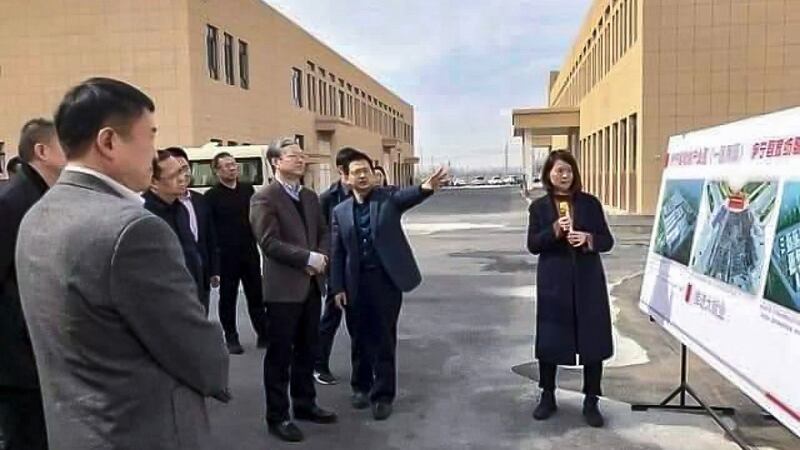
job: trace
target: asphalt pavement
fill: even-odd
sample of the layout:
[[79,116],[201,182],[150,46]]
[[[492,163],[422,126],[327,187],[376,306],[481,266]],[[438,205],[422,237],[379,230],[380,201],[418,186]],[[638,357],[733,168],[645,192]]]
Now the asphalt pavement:
[[[527,203],[515,187],[444,190],[408,214],[404,222],[423,274],[423,285],[405,297],[399,325],[398,364],[398,396],[393,417],[384,422],[375,422],[368,411],[354,411],[349,404],[349,340],[343,326],[338,333],[331,362],[333,372],[341,379],[337,386],[317,386],[319,404],[339,413],[338,425],[299,424],[307,437],[302,444],[284,444],[268,434],[264,419],[263,350],[258,350],[242,298],[239,305],[239,327],[246,353],[231,359],[231,387],[234,398],[228,405],[211,402],[211,421],[218,448],[233,449],[437,449],[632,449],[720,450],[736,448],[706,416],[663,412],[631,412],[630,403],[658,401],[678,384],[678,343],[639,312],[636,306],[652,218],[610,217],[618,246],[603,258],[612,290],[617,356],[607,364],[602,403],[608,426],[600,430],[585,426],[581,416],[580,371],[568,369],[560,370],[559,412],[547,422],[536,422],[530,417],[538,395],[535,382],[537,371],[533,360],[535,257],[526,252]],[[800,441],[779,426],[761,417],[759,409],[699,360],[691,358],[692,382],[710,401],[738,407],[737,417],[729,422],[759,448],[800,449]]]

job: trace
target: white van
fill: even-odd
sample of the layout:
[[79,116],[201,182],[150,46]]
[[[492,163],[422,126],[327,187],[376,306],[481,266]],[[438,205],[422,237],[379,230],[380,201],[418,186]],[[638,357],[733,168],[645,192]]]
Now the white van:
[[192,174],[191,189],[203,193],[218,182],[212,166],[212,161],[215,155],[224,152],[231,154],[237,161],[240,171],[240,180],[253,185],[256,190],[272,181],[274,176],[269,165],[266,160],[266,155],[269,145],[220,146],[216,143],[211,142],[201,147],[191,148],[185,148],[190,160]]

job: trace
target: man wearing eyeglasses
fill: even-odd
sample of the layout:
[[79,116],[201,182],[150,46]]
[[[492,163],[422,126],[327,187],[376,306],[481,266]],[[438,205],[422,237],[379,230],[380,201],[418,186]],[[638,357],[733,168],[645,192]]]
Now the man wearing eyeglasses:
[[165,221],[178,237],[183,253],[187,269],[194,279],[198,289],[197,297],[202,303],[201,295],[204,290],[202,263],[200,251],[191,230],[188,210],[178,200],[185,190],[188,177],[184,166],[166,150],[158,150],[157,155],[153,162],[153,172],[151,185],[148,191],[143,194],[145,208]]
[[275,169],[276,180],[254,195],[251,202],[250,221],[264,257],[264,292],[267,320],[267,347],[264,365],[268,431],[285,441],[295,442],[303,440],[303,434],[291,420],[289,390],[291,385],[291,409],[295,420],[303,420],[324,424],[337,422],[336,415],[317,406],[313,374],[321,308],[321,294],[325,288],[325,272],[328,261],[329,235],[318,197],[312,190],[303,187],[301,182],[306,166],[305,153],[291,138],[281,140],[270,147],[267,157]]
[[220,287],[220,258],[216,232],[210,207],[203,194],[188,189],[192,182],[191,167],[187,152],[180,147],[170,147],[165,150],[179,162],[186,175],[183,193],[177,200],[187,209],[189,216],[189,225],[201,256],[203,276],[202,280],[201,301],[208,315],[211,289]]

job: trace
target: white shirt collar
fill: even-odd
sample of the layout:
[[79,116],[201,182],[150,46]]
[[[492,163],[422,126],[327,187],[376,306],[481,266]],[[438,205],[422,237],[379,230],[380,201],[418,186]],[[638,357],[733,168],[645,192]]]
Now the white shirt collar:
[[295,200],[299,200],[299,196],[303,186],[298,182],[294,184],[287,182],[280,177],[276,175],[276,180],[280,183],[286,192]]
[[68,164],[64,170],[68,171],[81,173],[96,177],[97,178],[104,182],[121,195],[123,198],[131,200],[139,204],[144,204],[144,198],[140,195],[117,181],[106,175],[95,170],[86,167],[73,164]]

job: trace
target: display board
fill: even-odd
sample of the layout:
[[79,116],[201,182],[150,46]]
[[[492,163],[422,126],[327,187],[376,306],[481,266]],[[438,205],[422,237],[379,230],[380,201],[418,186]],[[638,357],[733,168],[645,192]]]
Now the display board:
[[673,137],[669,141],[668,152],[641,293],[640,308],[657,322],[796,434],[800,437],[800,107]]

